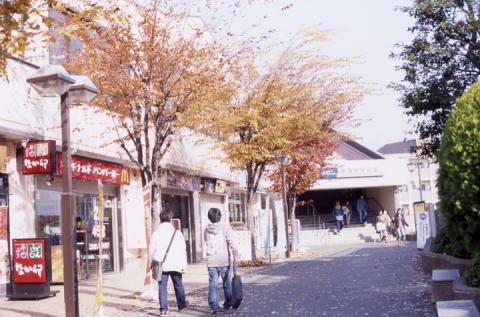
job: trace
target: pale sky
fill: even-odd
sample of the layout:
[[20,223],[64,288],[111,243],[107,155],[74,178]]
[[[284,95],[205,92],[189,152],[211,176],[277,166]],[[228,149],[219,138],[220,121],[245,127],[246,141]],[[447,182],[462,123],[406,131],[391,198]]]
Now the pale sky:
[[[398,105],[398,94],[386,86],[392,81],[398,81],[402,78],[402,74],[394,69],[398,61],[390,58],[389,54],[394,48],[395,43],[402,42],[408,42],[411,36],[406,30],[413,22],[407,14],[394,9],[399,6],[408,4],[412,1],[402,0],[276,0],[264,3],[255,3],[248,5],[243,4],[242,8],[247,17],[234,19],[231,29],[237,31],[248,29],[252,32],[259,32],[259,30],[276,29],[273,35],[274,41],[281,41],[292,37],[299,29],[320,24],[322,28],[335,30],[331,41],[322,46],[322,51],[333,57],[357,56],[364,60],[363,64],[353,66],[353,71],[364,78],[368,82],[376,83],[376,88],[380,91],[380,95],[368,96],[360,106],[356,109],[355,118],[360,119],[362,123],[360,127],[350,131],[359,142],[374,150],[387,143],[399,141],[414,137],[407,132],[413,131],[413,124],[409,124],[403,108]],[[263,21],[260,27],[252,30],[249,25]],[[280,9],[292,3],[290,8],[286,10]]]

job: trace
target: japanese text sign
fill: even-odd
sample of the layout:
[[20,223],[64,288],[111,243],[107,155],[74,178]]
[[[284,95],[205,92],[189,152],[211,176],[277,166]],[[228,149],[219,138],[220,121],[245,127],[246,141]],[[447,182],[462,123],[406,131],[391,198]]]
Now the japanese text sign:
[[[94,181],[99,180],[106,183],[120,184],[124,184],[128,185],[130,182],[130,173],[129,169],[117,164],[104,162],[76,156],[72,156],[72,177],[77,179],[90,180]],[[61,153],[57,153],[57,162],[58,160],[56,175],[61,176],[63,175],[63,162]]]
[[35,141],[27,143],[27,144],[23,151],[22,170],[24,174],[37,174],[41,173],[50,174],[55,170],[55,161],[56,145],[55,141]]
[[45,243],[43,239],[13,239],[13,259],[14,281],[16,283],[46,283],[46,266]]

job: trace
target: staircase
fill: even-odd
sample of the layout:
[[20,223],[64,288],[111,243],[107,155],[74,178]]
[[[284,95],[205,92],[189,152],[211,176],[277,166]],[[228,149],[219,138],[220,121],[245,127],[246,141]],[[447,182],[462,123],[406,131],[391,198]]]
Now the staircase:
[[[345,244],[355,244],[378,241],[379,236],[373,224],[369,223],[363,225],[357,224],[353,224],[349,227],[344,227],[340,235],[336,235],[336,228],[334,224],[327,223],[324,228],[323,226],[319,228],[309,227],[302,227],[300,234],[300,246],[340,245]],[[392,240],[391,235],[388,240]]]

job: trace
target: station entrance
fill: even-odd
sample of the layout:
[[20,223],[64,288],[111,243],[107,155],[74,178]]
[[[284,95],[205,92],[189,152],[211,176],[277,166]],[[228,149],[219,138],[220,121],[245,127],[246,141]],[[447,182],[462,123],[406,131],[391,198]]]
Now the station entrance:
[[395,210],[394,186],[386,186],[384,187],[354,188],[311,190],[306,192],[298,197],[297,207],[295,211],[296,218],[300,220],[302,228],[315,227],[321,227],[322,223],[330,225],[336,222],[331,212],[336,202],[339,201],[342,206],[348,201],[350,204],[352,212],[351,224],[359,224],[359,215],[356,206],[357,200],[362,194],[367,202],[367,222],[374,223],[376,216],[380,210],[387,210],[391,216]]

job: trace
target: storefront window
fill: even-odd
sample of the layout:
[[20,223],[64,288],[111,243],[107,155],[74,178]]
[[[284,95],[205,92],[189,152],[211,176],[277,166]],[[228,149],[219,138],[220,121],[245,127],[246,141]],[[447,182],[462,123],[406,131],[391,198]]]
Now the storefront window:
[[245,217],[245,195],[241,193],[239,193],[231,192],[229,196],[228,203],[229,213],[229,217],[230,223],[244,223],[246,222]]
[[[76,235],[77,249],[80,254],[81,273],[83,277],[87,277],[98,272],[99,260],[99,220],[98,199],[97,195],[85,194],[76,197]],[[61,193],[57,191],[44,190],[38,189],[36,195],[37,237],[52,237],[52,245],[58,245],[62,244],[61,233]],[[103,223],[104,234],[102,246],[102,260],[103,258],[102,270],[105,272],[113,271],[113,231],[112,218],[116,199],[112,196],[104,196],[104,225]]]
[[52,237],[52,245],[57,245],[61,244],[61,194],[60,192],[45,190],[37,190],[36,193],[37,237]]

